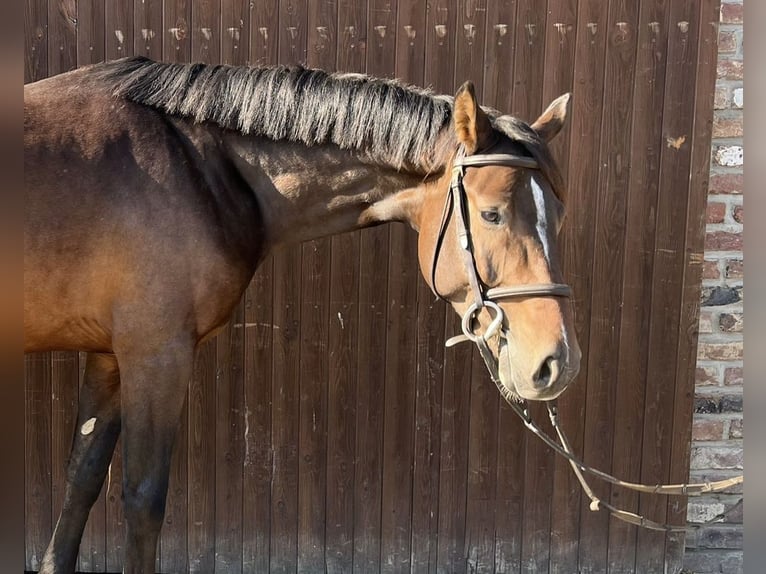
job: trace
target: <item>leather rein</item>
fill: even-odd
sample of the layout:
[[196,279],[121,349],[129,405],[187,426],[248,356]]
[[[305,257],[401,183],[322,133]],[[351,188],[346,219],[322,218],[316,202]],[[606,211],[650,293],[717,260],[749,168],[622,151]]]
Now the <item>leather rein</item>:
[[[624,481],[587,465],[576,457],[559,422],[556,400],[546,401],[551,424],[558,437],[559,442],[547,435],[531,418],[526,402],[513,395],[500,381],[498,362],[490,350],[488,341],[496,335],[505,337],[502,328],[505,316],[502,309],[495,301],[501,299],[536,297],[572,297],[569,285],[557,283],[531,284],[486,289],[477,272],[467,213],[467,196],[463,181],[466,168],[496,165],[539,170],[538,162],[532,157],[507,154],[477,154],[466,156],[462,145],[453,163],[450,187],[447,193],[435,245],[431,271],[431,288],[438,298],[443,299],[436,286],[437,264],[450,219],[454,214],[460,254],[468,279],[473,301],[462,317],[462,333],[447,340],[445,346],[450,347],[458,343],[470,341],[476,344],[493,382],[510,407],[521,419],[524,425],[547,445],[567,460],[586,495],[591,501],[589,508],[593,512],[605,507],[616,519],[645,528],[667,532],[687,530],[687,526],[682,526],[658,523],[642,516],[616,507],[596,497],[585,478],[583,472],[615,485],[639,492],[664,495],[695,496],[728,489],[743,482],[743,476],[712,482],[663,485],[646,485]],[[492,321],[483,333],[477,334],[473,328],[473,320],[483,307],[492,314]],[[724,518],[725,512],[704,523],[691,526],[697,528]]]

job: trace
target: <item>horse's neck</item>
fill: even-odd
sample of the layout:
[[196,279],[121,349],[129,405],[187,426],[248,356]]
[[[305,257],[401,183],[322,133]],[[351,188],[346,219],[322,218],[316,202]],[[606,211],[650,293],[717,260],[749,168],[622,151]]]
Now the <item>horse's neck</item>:
[[225,137],[227,150],[232,156],[233,162],[257,197],[267,229],[269,240],[272,245],[298,242],[349,231],[384,221],[400,220],[415,225],[397,197],[404,192],[415,197],[425,184],[424,176],[398,172],[394,169],[368,163],[349,152],[330,145],[310,147],[283,141],[274,141],[228,133]]

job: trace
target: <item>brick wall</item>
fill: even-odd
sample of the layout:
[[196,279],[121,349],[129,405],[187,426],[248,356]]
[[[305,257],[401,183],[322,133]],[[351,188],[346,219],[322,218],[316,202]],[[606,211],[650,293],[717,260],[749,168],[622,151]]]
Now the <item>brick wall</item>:
[[[743,225],[743,0],[722,0],[718,41],[719,54],[713,127],[712,158],[707,211],[707,222],[696,383],[695,412],[692,435],[691,481],[715,480],[742,473],[743,463],[743,279],[742,229]],[[741,487],[732,491],[688,500],[688,523],[702,523],[722,513],[726,514],[724,521],[688,530],[685,567],[693,573],[742,573],[743,526],[740,499]]]

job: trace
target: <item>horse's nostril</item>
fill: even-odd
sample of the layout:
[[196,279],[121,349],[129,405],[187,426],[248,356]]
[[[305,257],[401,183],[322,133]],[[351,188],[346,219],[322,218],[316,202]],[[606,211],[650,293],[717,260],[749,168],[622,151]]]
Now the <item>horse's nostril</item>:
[[539,369],[535,374],[534,379],[535,384],[540,387],[547,387],[556,380],[559,370],[559,362],[557,358],[549,355],[542,363]]

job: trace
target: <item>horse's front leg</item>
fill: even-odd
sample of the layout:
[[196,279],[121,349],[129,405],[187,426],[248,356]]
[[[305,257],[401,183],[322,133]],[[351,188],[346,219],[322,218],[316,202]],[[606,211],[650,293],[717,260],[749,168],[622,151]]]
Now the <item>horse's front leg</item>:
[[125,561],[124,574],[146,574],[155,572],[156,546],[164,515],[169,476],[171,454],[188,383],[192,374],[194,345],[190,340],[183,339],[168,342],[150,351],[143,351],[133,347],[117,354],[120,362],[122,382],[123,496],[126,526]]
[[74,572],[82,535],[90,510],[100,493],[120,430],[120,382],[118,366],[115,355],[88,353],[84,379],[80,392],[78,411],[78,419],[67,469],[65,496],[60,517],[42,561],[40,574],[70,574]]

